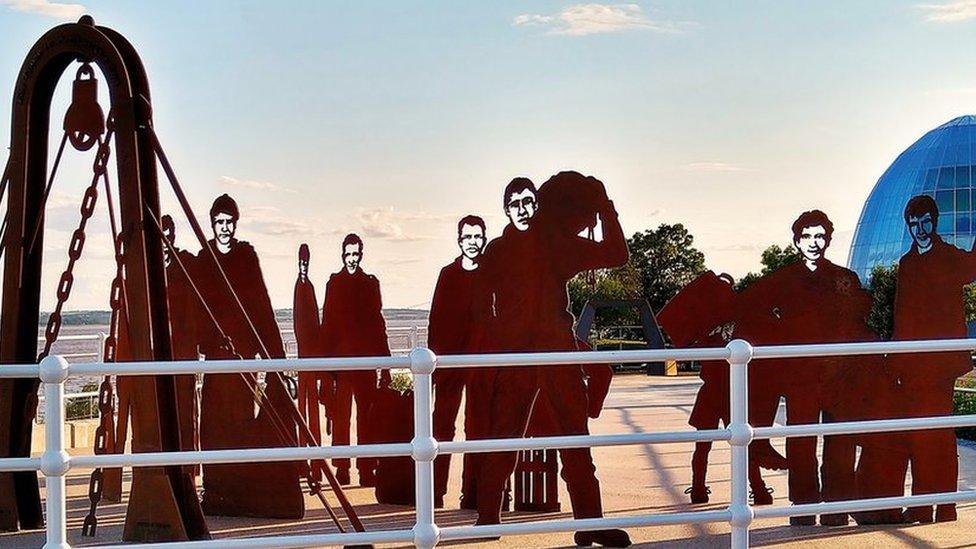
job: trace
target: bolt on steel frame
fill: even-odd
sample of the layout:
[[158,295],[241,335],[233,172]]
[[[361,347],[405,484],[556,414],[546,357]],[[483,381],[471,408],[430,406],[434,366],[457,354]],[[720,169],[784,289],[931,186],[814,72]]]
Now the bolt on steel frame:
[[[164,466],[203,463],[231,463],[357,457],[410,456],[415,460],[416,520],[413,529],[331,534],[291,535],[166,543],[168,548],[275,548],[378,543],[412,543],[422,549],[430,549],[442,541],[508,535],[679,524],[728,522],[731,526],[731,546],[736,549],[749,547],[749,527],[754,519],[869,510],[903,506],[976,501],[976,490],[909,496],[754,508],[748,503],[748,446],[751,440],[784,437],[868,433],[976,426],[976,415],[862,421],[753,428],[748,421],[748,365],[755,359],[956,351],[976,349],[976,339],[940,340],[752,347],[748,342],[736,339],[723,348],[670,349],[660,350],[490,354],[437,356],[427,348],[415,348],[408,357],[320,358],[228,361],[158,361],[70,364],[58,354],[46,357],[38,364],[3,365],[1,378],[39,378],[44,385],[46,422],[45,449],[40,457],[0,458],[0,471],[39,471],[46,477],[47,541],[44,548],[67,548],[65,476],[71,468]],[[195,373],[259,372],[268,370],[333,371],[409,368],[414,376],[414,439],[409,443],[374,444],[337,447],[291,447],[69,456],[64,445],[64,384],[71,375],[165,375]],[[727,360],[730,368],[731,423],[724,429],[629,434],[587,435],[438,442],[432,436],[432,374],[436,368],[548,366],[660,360]],[[565,519],[492,525],[439,527],[435,521],[433,501],[433,461],[439,453],[488,452],[546,448],[593,447],[726,440],[731,446],[731,500],[727,509],[586,519]],[[163,544],[107,545],[112,548],[157,547]]]

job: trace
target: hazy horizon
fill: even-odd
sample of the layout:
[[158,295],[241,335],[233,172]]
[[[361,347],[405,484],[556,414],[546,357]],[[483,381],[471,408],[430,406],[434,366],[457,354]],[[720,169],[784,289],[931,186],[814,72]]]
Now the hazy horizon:
[[[9,120],[13,85],[29,48],[49,28],[88,12],[132,41],[146,66],[153,95],[154,125],[197,214],[204,221],[213,197],[229,191],[241,206],[239,237],[256,246],[275,308],[290,308],[300,242],[312,248],[311,275],[321,298],[328,275],[340,269],[339,245],[346,232],[358,232],[366,241],[364,268],[379,277],[387,308],[426,308],[440,267],[455,259],[454,224],[465,213],[483,215],[491,238],[503,229],[500,191],[512,177],[525,175],[540,183],[561,170],[574,169],[605,181],[627,235],[666,223],[684,223],[706,256],[706,267],[738,277],[758,267],[762,248],[790,242],[789,224],[801,211],[818,208],[828,213],[837,230],[827,258],[844,265],[861,206],[876,181],[898,154],[929,130],[957,116],[976,112],[975,5],[973,1],[808,3],[760,1],[746,6],[722,2],[581,3],[553,1],[474,3],[425,2],[295,3],[286,5],[256,2],[158,3],[88,1],[0,0],[0,120]],[[66,248],[90,174],[91,155],[68,151],[51,198],[46,232],[42,308],[52,309],[55,283],[66,262]],[[105,308],[114,271],[104,200],[100,199],[68,310]],[[196,252],[167,185],[160,177],[163,209],[177,219],[177,243]],[[63,76],[52,112],[52,141],[58,139],[74,67]],[[0,140],[10,141],[9,125],[0,123]]]

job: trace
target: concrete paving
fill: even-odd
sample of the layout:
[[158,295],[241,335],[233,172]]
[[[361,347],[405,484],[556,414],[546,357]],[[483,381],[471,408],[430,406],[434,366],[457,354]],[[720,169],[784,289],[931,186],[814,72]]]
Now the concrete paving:
[[[594,453],[607,516],[718,509],[728,504],[730,487],[729,453],[727,444],[715,443],[708,477],[712,493],[710,504],[692,506],[683,492],[690,484],[691,444],[646,445],[595,449]],[[976,504],[961,504],[957,523],[928,525],[871,527],[790,527],[784,519],[755,521],[751,533],[752,544],[758,546],[906,547],[939,547],[950,548],[975,546]],[[693,377],[669,378],[622,375],[615,378],[603,415],[590,426],[594,433],[634,433],[689,429],[686,423],[700,381]],[[327,533],[336,531],[317,500],[309,496],[307,517],[301,521],[262,520],[209,517],[213,537],[224,538],[306,533]],[[89,471],[72,471],[68,478],[69,510],[69,541],[74,546],[107,544],[120,540],[125,504],[102,504],[99,509],[100,527],[96,539],[80,537],[81,524],[88,508],[87,489]],[[730,541],[728,524],[706,524],[630,529],[636,547],[727,547]],[[411,527],[414,519],[412,509],[373,503],[371,489],[351,488],[348,492],[368,530]],[[518,547],[573,547],[571,532],[506,538],[492,542],[457,542],[452,544],[487,548]],[[473,524],[475,513],[456,509],[461,460],[453,459],[451,491],[447,498],[449,508],[436,512],[439,525]],[[960,443],[960,489],[972,489],[976,483],[976,446]],[[0,547],[41,547],[44,539],[43,531],[0,535]],[[522,521],[571,517],[568,495],[561,487],[562,512],[547,514],[507,513],[503,521]],[[766,473],[777,505],[786,505],[786,473]],[[782,439],[773,442],[782,452]]]

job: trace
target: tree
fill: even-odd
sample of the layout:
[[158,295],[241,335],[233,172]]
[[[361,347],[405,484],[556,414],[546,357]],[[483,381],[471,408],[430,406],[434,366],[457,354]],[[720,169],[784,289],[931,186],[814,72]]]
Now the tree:
[[647,299],[654,312],[659,310],[686,285],[706,270],[704,254],[692,246],[694,238],[681,223],[672,225],[662,224],[656,229],[648,229],[643,232],[634,234],[628,241],[632,266],[638,273],[643,297]]
[[[894,312],[898,269],[897,265],[885,266],[878,265],[873,268],[867,290],[871,293],[873,300],[873,306],[868,318],[868,325],[884,340],[892,339],[894,323]],[[965,318],[968,323],[976,319],[976,284],[965,285],[962,297],[964,302]]]
[[[572,312],[578,319],[586,302],[594,299],[617,300],[639,299],[641,295],[640,274],[629,261],[625,266],[611,269],[600,269],[595,272],[592,279],[585,273],[580,274],[569,281],[568,288]],[[636,311],[607,309],[597,311],[596,324],[602,326],[635,325],[640,323],[639,316]]]
[[897,265],[887,266],[878,265],[873,268],[867,289],[872,296],[873,300],[872,309],[867,320],[869,326],[881,339],[886,340],[891,338],[893,331],[895,297],[897,281]]
[[762,268],[759,273],[749,272],[735,283],[735,288],[738,292],[744,289],[756,280],[783,267],[800,261],[801,257],[799,252],[791,245],[787,245],[782,247],[774,244],[767,247],[761,254],[761,262]]

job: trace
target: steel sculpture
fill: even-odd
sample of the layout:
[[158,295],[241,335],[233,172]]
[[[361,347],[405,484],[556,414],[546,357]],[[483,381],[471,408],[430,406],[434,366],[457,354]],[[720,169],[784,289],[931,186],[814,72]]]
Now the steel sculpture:
[[[578,343],[573,330],[573,317],[568,311],[567,282],[575,275],[589,270],[619,266],[628,260],[628,250],[615,210],[602,182],[575,172],[562,172],[549,179],[538,191],[530,180],[516,177],[505,188],[501,203],[509,221],[501,236],[488,243],[482,264],[495,303],[495,314],[485,346],[488,351],[498,352],[578,350]],[[499,369],[491,383],[489,439],[523,436],[537,398],[544,398],[552,407],[560,434],[587,434],[588,401],[584,373],[563,368],[524,367]],[[574,518],[602,517],[602,502],[592,457],[588,448],[560,450],[563,472],[572,499]],[[498,524],[505,482],[516,468],[516,452],[486,453],[480,466],[477,494],[478,524]],[[622,530],[577,531],[574,541],[582,545],[628,546],[630,537]],[[600,223],[603,237],[598,241],[578,236]]]
[[[457,226],[457,242],[460,253],[456,259],[441,269],[434,290],[428,324],[428,345],[437,355],[478,353],[481,348],[485,330],[492,317],[492,302],[479,264],[487,241],[485,221],[476,215],[466,215],[459,220]],[[470,369],[439,369],[433,374],[434,390],[433,433],[438,441],[451,441],[455,435],[455,426],[463,395],[465,399],[464,431],[466,440],[484,438],[486,423],[484,406],[479,404],[477,395],[484,394],[481,372]],[[476,464],[480,454],[464,454],[461,495],[462,507],[474,509]],[[448,484],[451,454],[438,455],[434,464],[434,491],[436,507],[443,507]]]
[[[93,178],[82,205],[82,222],[72,239],[68,266],[59,283],[58,304],[45,333],[45,354],[60,330],[60,308],[68,298],[73,280],[71,268],[80,256],[84,243],[84,223],[96,203],[98,178],[107,178],[110,144],[114,144],[120,204],[120,220],[117,253],[124,271],[124,286],[118,276],[113,312],[124,308],[128,355],[133,359],[166,360],[172,358],[161,240],[152,236],[144,213],[159,214],[155,156],[146,133],[151,117],[148,82],[142,64],[131,45],[122,36],[84,16],[78,23],[58,26],[44,35],[31,49],[23,65],[14,91],[11,151],[6,172],[9,190],[6,218],[3,301],[0,317],[0,361],[7,363],[35,362],[38,358],[37,339],[45,201],[67,138],[79,151],[97,147]],[[209,536],[198,505],[192,477],[181,467],[135,468],[123,538],[131,541],[202,539]],[[175,384],[172,376],[151,376],[131,380],[133,392],[149,397],[132,401],[133,452],[181,450]],[[0,456],[24,456],[30,449],[30,423],[36,411],[37,380],[0,381]],[[36,474],[30,473],[0,474],[0,529],[38,528],[42,523]],[[51,98],[62,73],[75,61],[83,62],[73,89],[73,101],[64,122],[65,135],[49,177],[47,153]],[[110,96],[109,120],[105,122],[97,104],[94,65],[105,75]],[[106,438],[108,425],[102,424],[101,435]],[[107,388],[103,382],[103,405]]]
[[[323,302],[320,345],[322,354],[329,357],[390,356],[385,321],[382,315],[382,302],[378,278],[362,270],[361,263],[364,256],[364,243],[358,235],[350,234],[343,239],[341,251],[342,269],[330,276]],[[335,401],[336,405],[333,414],[333,445],[348,445],[350,441],[351,407],[354,399],[356,407],[357,443],[362,444],[372,442],[372,432],[375,428],[371,422],[370,409],[375,401],[378,387],[377,371],[373,370],[341,372],[336,373]],[[375,483],[376,458],[356,458],[360,486],[372,487]],[[336,475],[341,484],[350,484],[350,459],[337,457],[333,462],[337,469]]]
[[[895,296],[893,340],[964,338],[967,334],[963,288],[976,278],[976,250],[964,251],[942,239],[938,227],[940,212],[934,199],[926,194],[911,199],[905,207],[904,220],[912,241],[911,248],[899,260]],[[870,439],[873,443],[862,454],[857,473],[858,490],[864,497],[903,496],[906,471],[910,464],[912,476],[912,494],[921,494],[957,491],[958,461],[955,433],[951,428],[875,435]],[[878,377],[889,389],[890,400],[875,403],[877,411],[887,417],[922,417],[951,415],[953,410],[953,393],[956,378],[972,371],[972,360],[969,352],[889,355],[885,362],[885,377]],[[955,504],[940,504],[935,507],[927,506],[858,514],[854,517],[861,523],[954,521],[957,517]]]

